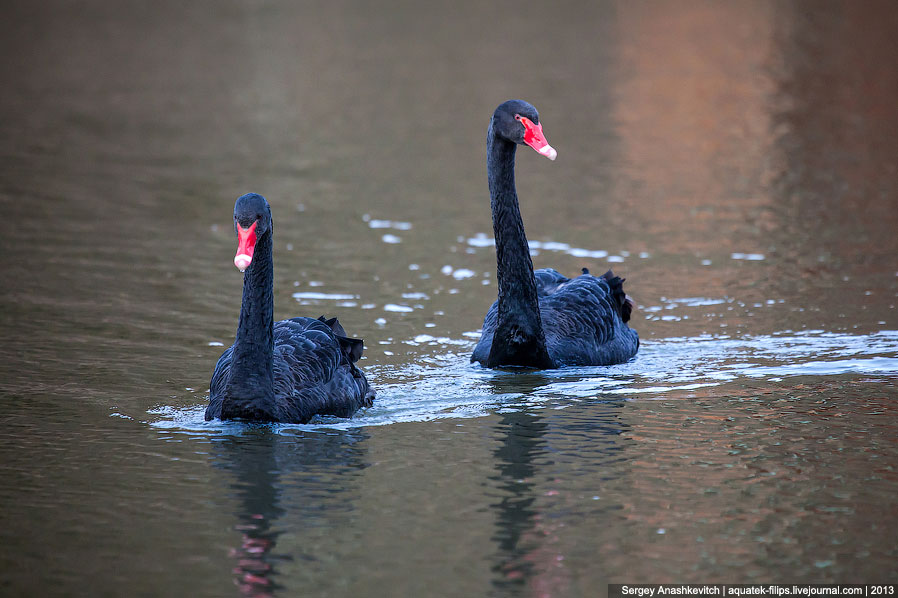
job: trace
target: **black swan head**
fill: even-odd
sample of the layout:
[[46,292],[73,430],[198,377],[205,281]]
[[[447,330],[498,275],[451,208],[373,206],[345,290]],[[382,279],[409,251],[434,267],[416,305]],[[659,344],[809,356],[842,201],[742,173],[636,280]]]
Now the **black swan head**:
[[539,122],[539,114],[535,107],[523,100],[508,100],[497,107],[492,117],[491,126],[493,133],[517,145],[522,145],[526,144],[542,155],[553,161],[557,156],[557,152],[547,141],[542,131],[542,126]]
[[235,229],[238,239],[238,248],[234,260],[235,266],[243,273],[251,264],[257,240],[270,233],[272,229],[271,209],[266,199],[261,195],[254,193],[249,193],[239,197],[236,201],[234,209],[234,221]]

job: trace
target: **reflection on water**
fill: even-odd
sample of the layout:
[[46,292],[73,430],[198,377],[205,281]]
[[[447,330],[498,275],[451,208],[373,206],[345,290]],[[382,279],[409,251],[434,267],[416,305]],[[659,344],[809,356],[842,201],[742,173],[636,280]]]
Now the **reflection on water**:
[[213,445],[229,460],[220,462],[223,467],[230,470],[235,477],[233,487],[237,492],[241,507],[237,514],[235,529],[241,533],[240,545],[232,550],[230,555],[235,561],[233,572],[235,582],[244,596],[265,596],[280,588],[276,583],[278,572],[275,563],[291,558],[289,555],[279,554],[275,551],[278,537],[281,533],[276,527],[277,521],[285,512],[279,505],[280,473],[275,459],[273,442],[277,437],[268,432],[263,438],[251,433],[249,442],[243,437],[227,437]]
[[[493,451],[497,472],[490,480],[501,498],[490,506],[496,513],[493,540],[498,548],[491,567],[496,575],[492,583],[500,595],[513,595],[542,576],[543,572],[538,553],[540,543],[538,539],[541,515],[535,504],[537,490],[534,479],[538,470],[538,461],[542,459],[547,447],[544,438],[548,426],[539,415],[524,408],[510,408],[503,411],[493,429],[495,447]],[[550,382],[543,372],[519,371],[509,375],[494,376],[487,382],[491,393],[499,397],[513,392],[527,394]]]
[[236,524],[232,528],[240,533],[240,544],[231,549],[229,556],[232,560],[234,581],[242,595],[256,597],[271,596],[280,591],[296,591],[295,584],[285,583],[280,564],[298,560],[305,566],[319,562],[321,558],[312,547],[305,547],[295,554],[278,547],[279,537],[294,534],[297,528],[328,527],[335,516],[354,511],[352,481],[365,466],[364,440],[368,437],[363,431],[312,434],[305,436],[279,433],[269,426],[239,428],[232,426],[236,433],[216,438],[211,444],[213,465],[227,472],[233,479],[231,486],[237,498]]
[[[554,460],[563,461],[566,441],[588,443],[592,466],[589,471],[580,471],[591,478],[584,489],[593,489],[588,500],[598,505],[609,481],[621,476],[621,470],[615,465],[624,462],[622,436],[630,427],[620,420],[622,403],[613,401],[598,406],[588,420],[573,418],[560,430],[552,428],[559,422],[526,409],[512,409],[504,411],[494,429],[497,440],[494,452],[498,473],[492,480],[502,499],[492,505],[496,512],[496,531],[493,538],[498,547],[493,584],[499,595],[520,595],[522,591],[539,595],[567,595],[571,590],[572,571],[565,561],[570,555],[570,548],[564,540],[570,520],[566,513],[579,507],[570,501],[570,485],[558,477],[546,478],[546,469],[555,465]],[[559,442],[558,433],[566,439]]]
[[[227,595],[235,589],[251,595],[596,595],[608,581],[868,581],[898,576],[896,547],[883,541],[895,524],[895,386],[898,379],[898,69],[898,10],[894,2],[599,2],[434,4],[391,0],[380,6],[332,2],[64,3],[11,2],[0,24],[0,196],[4,285],[0,289],[0,402],[3,406],[0,550],[4,592],[13,595]],[[566,274],[615,268],[638,305],[633,321],[644,343],[635,361],[617,366],[532,373],[484,370],[468,362],[482,318],[496,293],[483,141],[489,113],[509,96],[533,101],[560,158],[552,163],[522,152],[517,163],[518,187],[534,263]],[[278,317],[334,315],[367,344],[363,365],[379,391],[376,405],[353,418],[257,429],[202,420],[211,369],[235,331],[242,280],[234,270],[230,205],[248,189],[270,198],[275,220],[275,303]]]
[[534,567],[540,565],[528,559],[532,547],[527,545],[533,534],[540,515],[534,504],[535,500],[533,478],[537,470],[534,460],[539,459],[545,450],[544,436],[546,425],[539,417],[524,411],[512,410],[501,415],[496,431],[503,439],[494,451],[498,472],[496,482],[503,495],[500,501],[492,506],[496,511],[496,530],[493,538],[499,548],[494,569],[498,575],[493,583],[507,595],[512,595],[534,577]]

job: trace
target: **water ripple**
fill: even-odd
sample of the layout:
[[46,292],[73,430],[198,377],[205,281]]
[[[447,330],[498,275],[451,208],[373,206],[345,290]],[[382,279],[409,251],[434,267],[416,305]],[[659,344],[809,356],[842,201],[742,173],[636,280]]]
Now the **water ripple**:
[[[739,393],[743,382],[760,379],[775,382],[802,376],[820,377],[850,374],[857,375],[898,376],[898,331],[883,331],[869,335],[854,335],[813,331],[748,337],[740,339],[707,336],[676,338],[644,342],[637,357],[628,363],[605,367],[578,367],[547,371],[491,370],[469,363],[469,353],[474,344],[473,333],[459,339],[420,334],[399,343],[421,348],[414,362],[397,367],[383,364],[366,367],[366,372],[379,393],[374,406],[349,419],[323,418],[306,425],[276,425],[277,429],[345,429],[409,422],[480,417],[508,406],[549,406],[562,409],[585,399],[633,400],[691,398],[720,386],[719,393]],[[241,424],[203,421],[205,404],[181,409],[165,406],[151,411],[153,427],[190,432],[233,433]]]

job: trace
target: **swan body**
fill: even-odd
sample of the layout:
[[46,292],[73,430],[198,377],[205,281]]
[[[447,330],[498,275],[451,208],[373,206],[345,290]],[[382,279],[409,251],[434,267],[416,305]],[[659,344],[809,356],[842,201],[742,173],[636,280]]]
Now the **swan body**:
[[[589,365],[606,365],[625,362],[635,354],[638,341],[636,334],[626,323],[629,318],[630,305],[622,290],[622,280],[609,272],[599,278],[586,272],[573,279],[568,279],[553,269],[535,270],[540,318],[544,330],[546,351],[551,364],[533,367],[553,368],[564,366]],[[482,335],[472,355],[472,361],[485,364],[489,361],[498,321],[498,300],[489,309],[484,322]],[[496,365],[525,365],[529,364],[500,363]],[[623,317],[622,312],[627,312],[627,320]]]
[[337,319],[300,317],[274,322],[272,284],[272,227],[270,207],[262,195],[248,194],[237,199],[234,215],[239,244],[234,264],[245,272],[242,304],[235,342],[219,357],[210,384],[210,400],[204,419],[240,419],[252,421],[304,423],[316,415],[352,416],[359,408],[370,406],[375,395],[362,372],[355,364],[362,356],[363,342],[347,336]]
[[626,361],[636,354],[639,344],[637,332],[627,326],[633,305],[622,289],[623,280],[609,271],[601,276],[593,276],[584,268],[581,275],[570,280],[551,268],[534,271],[520,212],[514,178],[515,148],[524,143],[553,161],[558,154],[545,139],[536,109],[522,100],[509,100],[497,108],[490,123],[487,139],[487,165],[497,257],[498,299],[489,309],[484,321],[482,335],[470,359],[487,367],[520,366],[548,369],[573,365],[610,365]]

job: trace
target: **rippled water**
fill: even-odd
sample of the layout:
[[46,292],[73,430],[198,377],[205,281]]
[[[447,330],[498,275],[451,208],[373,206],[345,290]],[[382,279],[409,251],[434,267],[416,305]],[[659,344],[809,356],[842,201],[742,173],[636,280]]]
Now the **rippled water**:
[[[898,328],[898,72],[898,10],[889,2],[458,4],[236,3],[12,3],[1,25],[0,194],[4,285],[0,288],[2,443],[0,591],[4,595],[603,596],[608,582],[878,582],[898,579],[896,543]],[[545,371],[486,370],[468,362],[483,316],[496,294],[494,253],[485,177],[484,134],[490,111],[509,96],[533,101],[558,160],[518,152],[518,186],[534,264],[567,273],[615,268],[637,305],[632,322],[643,342],[635,360],[613,367]],[[367,342],[363,367],[379,393],[375,405],[350,420],[322,419],[306,425],[245,425],[203,421],[210,371],[235,330],[242,280],[233,266],[232,201],[250,189],[269,197],[275,221],[275,315],[329,315]]]
[[[369,375],[379,382],[377,404],[354,419],[324,417],[310,424],[272,426],[278,430],[342,430],[407,422],[484,417],[502,408],[523,406],[565,409],[586,399],[623,397],[629,400],[656,400],[708,396],[711,388],[729,395],[757,392],[757,382],[800,384],[808,376],[824,382],[830,377],[851,374],[898,376],[898,331],[886,331],[866,336],[828,333],[819,330],[735,339],[725,336],[664,339],[642,343],[638,359],[612,367],[574,367],[542,372],[512,369],[496,372],[468,362],[475,341],[422,334],[394,343],[409,349],[413,363],[404,367],[378,366],[367,368]],[[235,425],[204,421],[204,404],[183,408],[161,407],[150,411],[150,425],[172,431],[217,433],[241,428]],[[510,392],[498,392],[504,384]],[[522,381],[523,391],[515,387]]]

